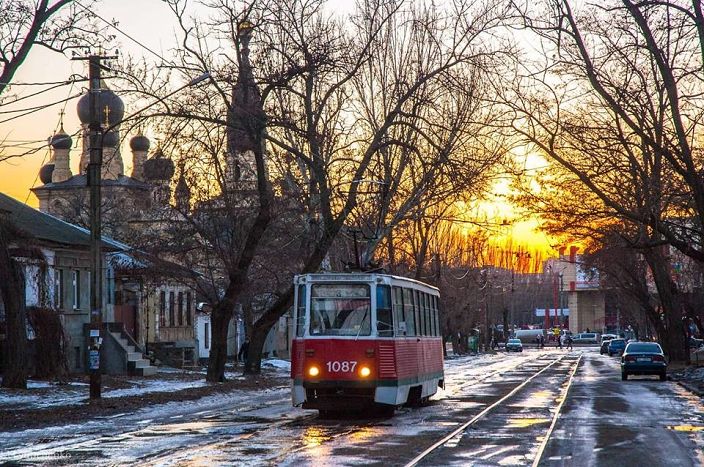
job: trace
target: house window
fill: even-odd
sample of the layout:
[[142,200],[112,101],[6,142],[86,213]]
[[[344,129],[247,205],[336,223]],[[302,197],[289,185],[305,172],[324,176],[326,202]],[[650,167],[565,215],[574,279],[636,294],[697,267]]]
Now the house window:
[[81,305],[80,300],[80,271],[74,270],[72,273],[73,305],[73,309],[80,309]]
[[112,276],[112,272],[109,268],[107,271],[106,290],[106,296],[107,304],[113,304],[114,288],[114,277]]
[[210,327],[208,322],[204,323],[204,347],[205,349],[209,349],[210,343]]
[[80,346],[76,346],[74,347],[75,355],[75,368],[80,370],[81,366],[81,348]]
[[160,309],[159,316],[159,320],[160,326],[165,327],[166,325],[166,298],[165,291],[161,291],[160,294],[160,301],[159,305]]
[[55,269],[54,274],[54,292],[55,308],[62,309],[64,305],[64,271],[60,269]]
[[191,313],[192,303],[192,297],[190,292],[186,292],[186,323],[188,326],[192,325],[192,317]]
[[169,293],[169,325],[171,326],[175,326],[175,295],[173,291]]
[[178,296],[178,324],[179,326],[183,326],[184,320],[183,311],[183,304],[184,306],[183,299],[183,293],[179,291]]

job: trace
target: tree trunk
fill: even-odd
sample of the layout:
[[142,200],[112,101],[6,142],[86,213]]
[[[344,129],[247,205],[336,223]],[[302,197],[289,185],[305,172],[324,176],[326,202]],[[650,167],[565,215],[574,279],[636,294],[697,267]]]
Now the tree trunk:
[[211,329],[212,334],[210,356],[208,364],[208,369],[206,377],[206,381],[211,382],[225,382],[224,372],[227,359],[227,337],[230,321],[233,315],[233,307],[228,300],[220,301],[213,309],[211,316]]
[[25,291],[24,278],[21,265],[14,260],[9,251],[9,236],[5,227],[0,222],[0,295],[3,301],[5,312],[7,335],[5,343],[5,366],[2,383],[2,387],[18,389],[26,389],[26,385],[28,373],[27,366],[27,324],[24,295]]
[[682,326],[682,310],[681,295],[670,275],[670,264],[666,257],[655,248],[644,251],[644,257],[650,267],[657,290],[659,301],[663,310],[665,326],[663,330],[664,334],[660,336],[661,342],[665,352],[669,356],[670,360],[685,361],[687,357],[685,353],[685,343]]

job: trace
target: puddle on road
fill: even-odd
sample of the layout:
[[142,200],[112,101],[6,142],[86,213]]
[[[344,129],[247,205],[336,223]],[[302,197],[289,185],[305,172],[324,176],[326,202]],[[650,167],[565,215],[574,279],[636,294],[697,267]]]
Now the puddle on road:
[[511,404],[512,407],[525,408],[536,408],[547,407],[553,405],[553,399],[555,395],[552,391],[548,390],[541,390],[530,394],[529,396],[521,400],[514,404]]
[[539,424],[550,423],[550,419],[544,418],[511,418],[506,426],[510,427],[521,428],[527,428]]
[[303,444],[308,447],[316,447],[333,438],[327,432],[317,427],[310,427],[306,429],[303,435]]
[[704,431],[704,426],[684,425],[673,425],[675,426],[670,425],[672,426],[667,426],[667,428],[674,431],[683,432],[697,432]]

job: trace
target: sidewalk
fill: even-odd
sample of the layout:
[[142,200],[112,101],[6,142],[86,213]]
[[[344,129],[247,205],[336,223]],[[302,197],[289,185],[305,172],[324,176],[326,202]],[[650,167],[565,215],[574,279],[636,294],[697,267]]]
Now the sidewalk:
[[27,390],[11,390],[0,387],[0,431],[11,431],[62,424],[79,423],[94,418],[107,417],[126,412],[133,412],[143,407],[178,401],[191,401],[212,395],[262,391],[270,388],[289,387],[290,362],[282,360],[270,359],[262,361],[262,375],[246,377],[241,374],[241,368],[228,366],[225,376],[229,380],[224,383],[209,383],[205,381],[205,368],[195,371],[182,370],[161,366],[156,375],[147,377],[102,375],[102,399],[95,401],[88,400],[89,386],[87,376],[77,376],[67,384],[59,384],[42,381],[29,380]]

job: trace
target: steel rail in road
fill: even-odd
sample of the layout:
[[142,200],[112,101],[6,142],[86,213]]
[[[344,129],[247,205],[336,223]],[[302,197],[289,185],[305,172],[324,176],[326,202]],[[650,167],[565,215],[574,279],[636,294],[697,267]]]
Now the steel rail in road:
[[469,387],[479,384],[499,374],[514,370],[520,366],[526,363],[534,362],[542,356],[546,354],[542,354],[532,357],[528,357],[510,366],[492,371],[476,378],[459,385],[453,391],[448,391],[450,396],[454,396],[462,390]]
[[582,358],[582,354],[580,354],[568,380],[567,385],[563,393],[561,401],[557,407],[550,426],[536,454],[536,456],[532,464],[532,467],[538,467],[545,449],[559,418],[563,406],[565,402]]
[[492,410],[500,405],[513,396],[527,385],[534,379],[557,363],[562,361],[567,355],[562,355],[529,377],[504,396],[483,410],[471,419],[432,445],[424,451],[407,463],[404,467],[413,467],[415,466],[434,451],[447,443],[465,430],[488,414]]

